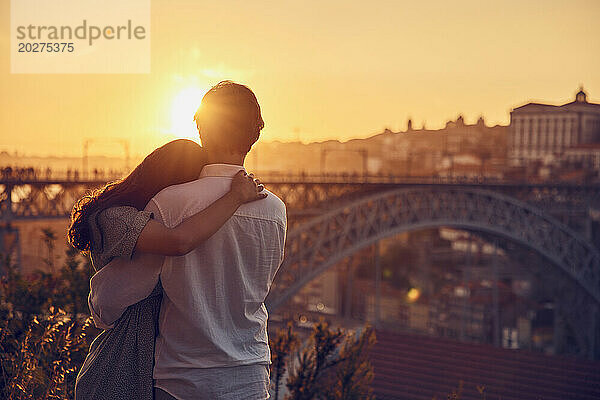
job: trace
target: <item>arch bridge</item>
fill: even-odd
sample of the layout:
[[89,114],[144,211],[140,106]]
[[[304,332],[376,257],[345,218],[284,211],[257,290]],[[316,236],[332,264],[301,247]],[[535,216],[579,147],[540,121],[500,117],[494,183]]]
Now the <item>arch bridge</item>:
[[288,233],[285,258],[267,300],[269,310],[274,311],[293,296],[310,281],[346,257],[382,239],[400,233],[420,229],[444,226],[479,232],[503,238],[535,251],[543,257],[578,289],[564,295],[562,300],[569,305],[570,310],[579,310],[570,316],[573,325],[577,327],[576,337],[580,351],[590,358],[597,358],[600,335],[598,322],[600,302],[600,254],[597,248],[582,235],[540,209],[507,195],[479,188],[453,188],[428,186],[404,188],[369,195],[348,203],[292,228]]
[[[569,317],[577,328],[579,346],[586,355],[597,357],[600,345],[599,340],[600,270],[598,250],[598,225],[600,185],[474,181],[450,179],[347,176],[305,176],[261,175],[266,186],[286,201],[290,221],[286,249],[286,258],[277,277],[268,300],[269,309],[275,310],[311,280],[346,256],[386,237],[406,231],[443,226],[459,228],[502,237],[537,252],[566,277],[578,290],[569,292],[563,299],[570,309],[580,310]],[[102,185],[100,180],[77,181],[68,179],[28,179],[0,179],[0,233],[13,232],[12,222],[34,219],[67,218],[75,200],[90,188]],[[7,251],[0,239],[0,251]]]
[[[272,173],[260,174],[261,179],[267,187],[280,196],[288,206],[289,214],[298,220],[303,220],[323,214],[327,210],[368,195],[401,188],[418,187],[424,188],[433,187],[448,189],[469,189],[478,188],[504,194],[527,203],[553,215],[563,222],[576,226],[576,230],[588,228],[578,225],[587,215],[591,202],[600,198],[600,185],[543,183],[534,184],[525,182],[451,178],[341,175],[287,175]],[[105,183],[105,179],[70,179],[69,176],[53,178],[38,178],[33,175],[20,178],[6,176],[0,177],[0,221],[5,222],[15,220],[57,218],[68,216],[74,201],[90,188],[101,186]]]

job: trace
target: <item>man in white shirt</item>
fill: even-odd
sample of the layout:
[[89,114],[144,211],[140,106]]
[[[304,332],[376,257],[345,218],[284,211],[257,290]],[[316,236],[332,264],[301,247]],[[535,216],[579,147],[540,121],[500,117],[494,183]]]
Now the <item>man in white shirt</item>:
[[[156,399],[268,399],[270,353],[267,335],[267,313],[264,302],[283,257],[286,227],[286,212],[284,202],[266,190],[266,199],[242,205],[228,222],[203,244],[183,257],[165,257],[138,253],[131,261],[115,260],[93,276],[91,283],[90,304],[96,325],[108,327],[117,320],[126,308],[148,296],[160,278],[164,291],[159,322],[159,334],[156,341],[154,374]],[[257,139],[264,124],[256,97],[247,87],[224,80],[204,95],[201,107],[195,117],[203,144],[209,155],[209,163],[204,167],[198,180],[167,188],[155,196],[146,207],[157,220],[170,227],[176,226],[184,219],[205,208],[228,191],[233,177],[242,168],[245,156]]]

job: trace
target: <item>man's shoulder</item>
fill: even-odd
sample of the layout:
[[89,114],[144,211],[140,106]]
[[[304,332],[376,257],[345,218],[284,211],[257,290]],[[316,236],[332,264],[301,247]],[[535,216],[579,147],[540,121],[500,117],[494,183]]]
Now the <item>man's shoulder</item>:
[[264,199],[269,202],[269,207],[271,207],[277,217],[285,226],[287,222],[286,209],[286,205],[278,196],[271,192],[267,190],[267,197]]
[[166,187],[154,196],[153,200],[160,203],[168,203],[180,201],[184,199],[188,196],[197,195],[199,187],[203,186],[203,179],[198,179],[192,181]]
[[267,197],[263,199],[244,204],[236,211],[236,215],[241,216],[252,217],[270,220],[279,224],[285,228],[286,224],[286,207],[284,202],[277,196],[273,193],[265,189],[264,191],[267,195]]
[[198,202],[210,204],[211,199],[204,199],[205,195],[210,192],[209,188],[203,186],[200,179],[184,183],[170,186],[162,190],[151,199],[149,206],[158,210],[163,222],[169,225],[175,221],[179,221],[180,214],[185,209]]
[[279,210],[285,213],[286,211],[286,206],[284,202],[277,195],[270,191],[266,189],[263,191],[268,195],[265,199],[268,207]]

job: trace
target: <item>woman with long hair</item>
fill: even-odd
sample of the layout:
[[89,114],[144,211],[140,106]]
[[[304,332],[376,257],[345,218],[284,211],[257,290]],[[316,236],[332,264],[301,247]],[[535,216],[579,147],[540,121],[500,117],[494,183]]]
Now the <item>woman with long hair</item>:
[[[131,258],[136,251],[169,256],[179,256],[187,254],[215,233],[234,213],[241,204],[265,198],[266,194],[261,193],[263,188],[259,181],[241,171],[233,178],[230,191],[204,210],[192,216],[173,228],[167,227],[152,219],[151,213],[144,211],[146,204],[158,193],[166,187],[198,179],[202,167],[206,164],[204,150],[194,142],[182,139],[173,141],[153,151],[124,179],[107,185],[81,198],[73,208],[68,236],[71,245],[90,256],[94,270],[98,270],[117,257]],[[83,366],[77,376],[75,394],[76,399],[153,399],[152,375],[154,356],[154,343],[157,330],[162,290],[160,282],[147,298],[129,307],[110,329],[106,329],[95,338]]]

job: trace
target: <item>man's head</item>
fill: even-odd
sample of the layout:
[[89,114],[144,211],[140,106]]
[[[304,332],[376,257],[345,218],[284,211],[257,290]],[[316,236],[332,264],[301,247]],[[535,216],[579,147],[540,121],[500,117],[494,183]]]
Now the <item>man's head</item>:
[[204,96],[200,106],[194,117],[198,128],[203,147],[212,151],[240,154],[244,155],[249,152],[251,147],[258,139],[260,132],[264,125],[259,104],[253,92],[246,86],[229,81],[221,81],[210,89]]

